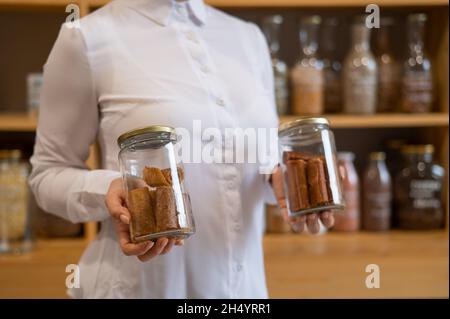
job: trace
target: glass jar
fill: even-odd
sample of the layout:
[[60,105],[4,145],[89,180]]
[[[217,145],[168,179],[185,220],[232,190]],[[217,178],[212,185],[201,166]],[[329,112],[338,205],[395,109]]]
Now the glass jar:
[[377,105],[377,71],[378,73],[377,63],[370,49],[370,29],[365,24],[363,19],[359,22],[355,23],[352,27],[352,48],[345,58],[343,68],[344,98],[344,112],[351,114],[371,114],[375,113]]
[[119,157],[120,166],[127,195],[126,203],[131,215],[130,226],[131,238],[133,242],[139,242],[156,239],[162,237],[186,238],[195,233],[194,221],[191,208],[190,197],[184,186],[184,180],[185,176],[183,166],[176,150],[177,136],[175,129],[165,126],[151,126],[134,130],[123,134],[117,139],[120,148]]
[[389,230],[391,226],[391,205],[392,195],[391,178],[385,162],[385,153],[381,152],[372,152],[369,157],[369,163],[365,171],[363,183],[363,226],[364,230],[381,231]]
[[279,53],[280,45],[279,40],[280,28],[284,18],[280,15],[272,15],[264,18],[263,21],[262,28],[267,40],[271,56],[272,64],[274,75],[275,95],[277,111],[278,115],[284,115],[288,113],[288,81],[287,66],[285,62],[279,58]]
[[301,54],[300,58],[293,68],[291,73],[292,83],[293,113],[299,115],[317,115],[322,114],[324,109],[323,104],[323,87],[324,85],[322,61],[317,57],[318,43],[318,35],[321,19],[319,16],[309,16],[301,19],[300,23],[299,38],[300,40]]
[[30,250],[32,245],[31,238],[29,211],[29,192],[27,180],[29,168],[27,163],[21,161],[22,154],[20,150],[0,150],[0,253],[21,253]]
[[342,210],[344,206],[340,179],[338,173],[334,137],[327,119],[323,118],[304,117],[294,121],[282,124],[279,129],[279,147],[285,184],[287,192],[289,214],[293,217],[310,213],[335,209]]
[[399,65],[392,51],[390,43],[390,33],[394,24],[394,19],[386,17],[380,19],[380,27],[377,31],[377,61],[379,70],[378,71],[378,103],[377,112],[381,113],[384,112],[392,112],[398,109],[400,85],[400,70]]
[[398,217],[397,219],[399,227],[405,229],[433,229],[440,228],[444,225],[443,194],[443,187],[445,171],[442,167],[433,163],[433,157],[434,149],[433,145],[405,145],[402,149],[402,153],[405,158],[405,166],[396,177],[395,183],[396,187],[395,199]]
[[360,190],[359,179],[354,164],[355,155],[351,152],[338,152],[338,164],[342,181],[343,194],[345,202],[345,208],[341,214],[335,214],[335,222],[333,230],[349,232],[358,230],[360,223]]
[[404,64],[402,87],[402,94],[401,105],[402,111],[410,113],[423,113],[431,111],[433,102],[433,84],[432,65],[424,49],[424,42],[425,24],[428,17],[424,14],[413,14],[408,17],[408,30],[409,54],[407,59]]
[[322,52],[323,62],[324,86],[324,108],[326,113],[339,113],[342,108],[342,98],[341,75],[342,64],[339,60],[336,48],[337,38],[339,23],[338,19],[333,17],[329,17],[324,20],[322,31],[322,37],[320,47]]

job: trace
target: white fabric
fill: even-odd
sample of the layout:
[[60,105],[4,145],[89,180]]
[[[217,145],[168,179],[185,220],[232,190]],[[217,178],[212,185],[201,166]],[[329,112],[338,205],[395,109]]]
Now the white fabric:
[[[193,120],[201,120],[203,127],[217,127],[221,129],[232,127],[277,127],[273,90],[273,77],[268,50],[262,34],[255,25],[237,19],[206,5],[200,0],[181,2],[166,0],[116,0],[81,20],[79,29],[64,24],[44,69],[44,82],[35,150],[31,160],[33,168],[30,183],[40,205],[45,209],[74,222],[101,221],[101,231],[96,240],[91,243],[80,261],[81,288],[69,291],[73,297],[91,298],[267,298],[262,249],[264,195],[269,187],[255,164],[185,164],[186,186],[191,196],[197,232],[180,247],[174,247],[170,253],[142,264],[135,256],[127,257],[120,250],[110,217],[104,206],[104,198],[110,182],[119,177],[117,137],[125,131],[143,126],[161,124],[192,129]],[[88,171],[85,164],[90,145],[97,137],[101,143],[104,170]]]

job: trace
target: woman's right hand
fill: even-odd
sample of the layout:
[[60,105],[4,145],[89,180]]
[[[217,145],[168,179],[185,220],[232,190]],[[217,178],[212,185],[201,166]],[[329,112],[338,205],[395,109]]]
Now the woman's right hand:
[[129,232],[130,214],[126,207],[125,192],[122,183],[122,179],[119,178],[112,181],[107,192],[105,202],[107,208],[114,221],[116,231],[121,249],[124,254],[128,256],[137,256],[140,261],[147,261],[156,256],[168,253],[174,245],[180,246],[184,243],[182,239],[176,239],[164,237],[160,238],[155,242],[151,241],[139,243],[133,243]]

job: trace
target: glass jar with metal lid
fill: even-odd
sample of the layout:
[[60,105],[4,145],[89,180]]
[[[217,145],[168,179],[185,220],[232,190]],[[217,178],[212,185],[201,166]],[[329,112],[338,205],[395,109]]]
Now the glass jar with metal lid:
[[294,121],[282,124],[279,129],[279,149],[282,160],[282,166],[287,194],[289,212],[291,216],[298,216],[310,213],[331,210],[342,210],[344,206],[340,177],[338,171],[337,161],[334,138],[327,119],[319,117],[304,117]]
[[139,242],[156,239],[162,237],[185,238],[195,233],[194,222],[189,195],[184,186],[185,176],[183,166],[176,150],[177,136],[175,129],[165,126],[149,126],[124,133],[117,139],[120,148],[119,157],[120,166],[127,195],[127,206],[131,214],[130,229],[131,238],[133,242]]
[[21,253],[30,250],[32,246],[29,213],[29,193],[27,180],[29,168],[27,162],[21,161],[22,153],[20,150],[0,150],[0,253]]

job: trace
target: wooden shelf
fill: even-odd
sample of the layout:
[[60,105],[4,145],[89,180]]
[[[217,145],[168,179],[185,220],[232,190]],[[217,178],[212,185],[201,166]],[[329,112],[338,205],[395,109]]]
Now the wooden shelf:
[[39,7],[62,7],[72,3],[76,3],[81,4],[82,1],[87,1],[85,0],[31,0],[0,0],[0,7],[22,7],[26,8],[28,7],[32,8]]
[[[433,113],[429,114],[391,114],[365,115],[323,115],[330,120],[332,128],[368,128],[423,127],[448,127],[449,123],[449,118],[447,113]],[[37,122],[37,117],[20,113],[0,114],[0,131],[11,131],[32,132],[36,130]],[[285,122],[295,120],[299,116],[289,115],[280,117],[281,122]]]
[[15,132],[13,131],[24,132],[35,132],[37,125],[37,120],[36,116],[34,116],[22,113],[6,113],[4,114],[0,113],[0,131],[8,131]]
[[[447,113],[414,114],[402,114],[394,113],[392,114],[362,115],[323,115],[330,120],[331,128],[386,128],[393,127],[391,128],[400,127],[448,127],[449,123],[449,118]],[[290,116],[282,116],[280,120],[283,122],[294,120],[300,116],[288,115]]]
[[[283,235],[265,235],[264,240],[264,255],[268,289],[271,298],[412,298],[434,297],[448,298],[449,283],[448,278],[448,233],[444,231],[420,232],[409,232],[393,231],[384,233],[361,232],[352,234],[332,233],[316,236],[287,234]],[[65,281],[67,274],[65,270],[67,264],[77,264],[89,241],[79,239],[38,240],[34,250],[27,254],[16,256],[0,256],[0,298],[67,298],[66,293]],[[381,289],[367,289],[365,285],[365,266],[374,263],[379,264],[381,272]],[[180,247],[173,249],[184,249]]]

